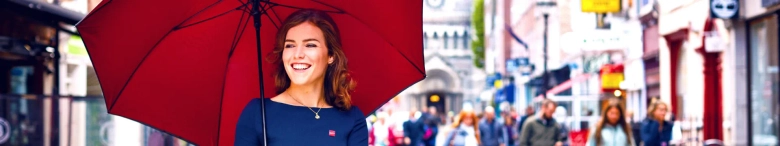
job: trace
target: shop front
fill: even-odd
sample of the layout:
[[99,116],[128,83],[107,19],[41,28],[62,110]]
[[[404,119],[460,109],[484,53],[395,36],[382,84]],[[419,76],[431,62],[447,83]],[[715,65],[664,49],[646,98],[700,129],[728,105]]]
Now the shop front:
[[[745,22],[747,34],[747,39],[746,48],[748,53],[747,57],[748,61],[748,91],[746,97],[749,97],[748,104],[748,120],[749,143],[753,145],[777,145],[780,140],[780,126],[777,125],[780,121],[780,60],[780,53],[778,45],[780,30],[778,30],[779,23],[780,10],[775,10],[750,18]],[[774,4],[769,6],[776,9],[778,6]]]

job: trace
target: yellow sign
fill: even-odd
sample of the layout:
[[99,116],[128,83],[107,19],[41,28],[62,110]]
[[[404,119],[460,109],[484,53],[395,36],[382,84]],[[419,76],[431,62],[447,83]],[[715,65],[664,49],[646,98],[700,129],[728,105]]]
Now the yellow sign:
[[430,101],[433,102],[439,102],[440,101],[440,97],[437,95],[433,95],[430,97]]
[[602,85],[602,89],[619,89],[620,87],[620,81],[621,83],[624,79],[624,77],[623,73],[606,73],[601,75]]
[[504,85],[503,84],[501,80],[498,80],[494,81],[494,87],[496,88],[500,88]]
[[622,6],[621,0],[582,0],[581,3],[581,8],[582,12],[606,13],[619,12],[621,9],[621,4]]

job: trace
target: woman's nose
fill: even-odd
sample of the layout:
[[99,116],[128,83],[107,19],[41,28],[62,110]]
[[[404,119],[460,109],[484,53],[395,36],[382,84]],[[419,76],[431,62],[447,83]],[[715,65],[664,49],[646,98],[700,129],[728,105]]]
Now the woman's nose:
[[297,47],[295,48],[294,57],[300,59],[301,59],[305,57],[305,55],[303,51],[303,48],[301,47]]

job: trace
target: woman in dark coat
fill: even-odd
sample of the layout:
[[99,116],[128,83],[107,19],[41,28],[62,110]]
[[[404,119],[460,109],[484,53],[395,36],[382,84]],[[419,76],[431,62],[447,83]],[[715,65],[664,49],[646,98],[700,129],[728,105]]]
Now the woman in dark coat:
[[673,124],[670,122],[665,120],[664,118],[668,111],[668,107],[665,103],[658,101],[652,103],[649,107],[648,112],[648,117],[643,122],[641,130],[641,135],[644,146],[668,146],[672,136],[672,130]]

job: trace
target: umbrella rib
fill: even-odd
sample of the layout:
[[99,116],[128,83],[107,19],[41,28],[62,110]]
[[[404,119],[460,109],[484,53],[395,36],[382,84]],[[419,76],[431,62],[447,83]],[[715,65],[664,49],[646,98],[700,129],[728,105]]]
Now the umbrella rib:
[[[217,135],[221,134],[222,113],[225,89],[229,67],[229,66],[232,56],[234,53],[238,43],[243,35],[247,26],[250,21],[249,20],[250,17],[245,17],[248,19],[244,19],[244,17],[246,13],[243,13],[239,22],[236,30],[238,35],[234,35],[234,40],[235,40],[229,51],[225,67],[222,88],[220,102],[220,107],[219,114],[218,119],[219,117],[217,128]],[[220,138],[217,138],[217,145],[219,145]],[[240,32],[239,33],[239,28],[241,28],[242,27],[242,21],[244,25]]]
[[[275,4],[273,5],[279,6],[295,9],[311,9],[311,8],[295,7],[297,6],[284,5],[273,2],[268,1],[264,3],[266,3]],[[319,10],[321,11],[333,13],[337,13],[340,14],[345,12],[342,10],[329,5],[325,5],[335,9],[340,10],[338,11],[323,10]],[[314,2],[317,2],[322,4],[322,2],[316,1]]]
[[[282,19],[280,18],[277,12],[273,9],[272,9],[273,7],[270,8],[271,12],[273,12],[273,13],[276,18],[276,19],[279,23],[283,23]],[[280,27],[277,27],[278,30]],[[270,16],[269,17],[269,19],[271,19]],[[271,21],[273,22],[273,18]],[[269,15],[270,15],[271,14],[266,14]]]
[[[248,25],[249,20],[248,18],[250,17],[247,17],[246,22],[244,22],[244,18],[247,13],[242,13],[242,16],[239,18],[241,18],[238,24],[239,25],[236,29],[236,32],[234,33],[234,37],[233,41],[231,45],[231,51],[236,47],[237,47],[239,41],[241,36],[243,35],[243,29],[246,29],[247,24]],[[242,23],[244,23],[244,27],[242,30],[240,30],[241,26]],[[241,31],[240,32],[239,34],[239,30]],[[246,7],[245,8],[246,10]]]
[[251,3],[247,1],[248,2],[245,2],[241,0],[237,0],[238,2],[244,4],[242,5],[247,5]]
[[190,24],[176,27],[174,30],[177,30],[192,26],[208,21],[225,15],[236,10],[239,10],[243,8],[241,7],[246,7],[246,5],[242,5],[234,9],[232,9],[226,12],[221,13],[217,15],[200,21]]
[[[274,11],[273,10],[272,8],[277,5],[266,4],[270,7],[263,9],[261,13],[266,15],[269,20],[274,26],[274,27],[278,29],[278,27],[279,29],[281,24],[280,24],[277,25],[273,18],[272,18],[268,12],[268,10]],[[281,21],[279,22],[281,23]]]
[[158,40],[144,56],[138,64],[133,70],[125,83],[122,87],[114,100],[109,108],[109,111],[111,111],[122,94],[125,88],[126,88],[130,81],[132,79],[136,72],[145,61],[146,59],[156,48],[167,36],[175,30],[175,28],[192,18],[198,14],[218,4],[221,0],[212,4],[192,15],[189,18],[185,19],[180,23],[170,30]]
[[328,12],[340,14],[342,14],[347,13],[344,10],[329,4],[316,0],[311,0],[313,1],[320,4],[324,5],[337,10],[338,11],[325,11]]

